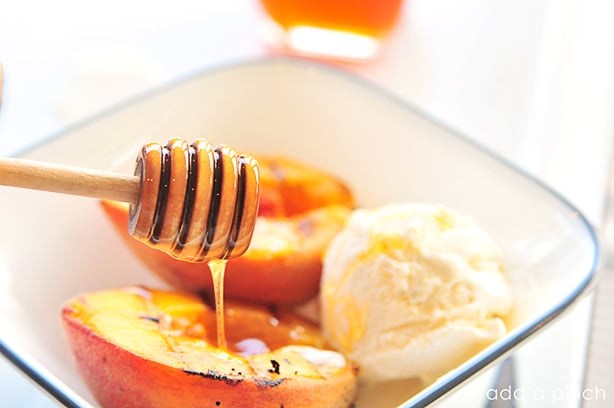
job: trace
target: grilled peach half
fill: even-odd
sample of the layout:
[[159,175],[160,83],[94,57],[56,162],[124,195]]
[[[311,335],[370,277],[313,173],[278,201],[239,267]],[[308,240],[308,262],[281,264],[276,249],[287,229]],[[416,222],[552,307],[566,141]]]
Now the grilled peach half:
[[354,206],[354,198],[349,188],[335,177],[325,172],[292,159],[281,157],[272,158],[264,157],[256,157],[259,167],[261,192],[259,214],[265,216],[277,217],[286,216],[291,217],[305,213],[315,209],[332,205],[340,205],[350,208]]
[[95,397],[103,407],[348,407],[356,394],[356,369],[340,354],[323,348],[324,343],[316,327],[287,312],[273,311],[267,307],[228,302],[225,309],[228,349],[216,348],[215,310],[199,297],[182,292],[152,290],[142,287],[130,287],[86,294],[67,302],[62,311],[63,327],[79,371]]
[[[228,260],[225,278],[225,292],[227,297],[269,304],[288,304],[299,303],[315,296],[318,292],[324,251],[332,239],[342,228],[353,206],[353,199],[348,189],[335,178],[320,171],[286,159],[259,159],[261,189],[259,213],[249,249],[242,256]],[[206,264],[184,262],[146,245],[132,238],[127,232],[128,214],[128,205],[104,200],[102,207],[132,252],[152,271],[174,287],[194,291],[211,291],[212,285],[211,277]]]

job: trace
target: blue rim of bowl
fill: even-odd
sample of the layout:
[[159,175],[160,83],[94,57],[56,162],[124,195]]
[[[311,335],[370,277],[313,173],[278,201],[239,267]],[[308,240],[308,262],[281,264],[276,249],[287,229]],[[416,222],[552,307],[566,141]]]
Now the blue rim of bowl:
[[[554,307],[544,313],[537,319],[490,348],[471,359],[456,369],[454,375],[428,387],[400,405],[399,408],[412,408],[425,407],[433,403],[455,388],[492,365],[502,360],[544,327],[556,320],[573,304],[594,287],[597,275],[602,266],[602,252],[596,232],[584,214],[568,200],[543,182],[496,153],[477,143],[466,135],[448,126],[416,105],[369,81],[343,70],[330,65],[297,57],[285,56],[268,56],[220,64],[190,73],[171,82],[151,89],[138,95],[120,102],[109,108],[51,134],[40,141],[17,152],[15,156],[25,155],[39,147],[60,138],[64,135],[172,88],[220,71],[260,65],[281,64],[294,65],[319,70],[340,78],[351,81],[364,88],[419,116],[443,130],[450,136],[458,139],[529,180],[554,198],[571,213],[575,214],[580,226],[585,228],[592,244],[593,258],[591,267],[581,282],[564,298]],[[27,360],[13,350],[0,339],[0,353],[30,378],[33,382],[66,407],[91,407],[83,402],[78,402],[64,391],[62,386],[38,373]]]
[[59,403],[68,408],[94,408],[85,401],[78,401],[79,397],[68,395],[72,392],[67,390],[66,387],[40,373],[35,367],[18,353],[13,350],[4,343],[4,341],[0,340],[0,354],[4,355],[10,363],[23,372],[31,381]]

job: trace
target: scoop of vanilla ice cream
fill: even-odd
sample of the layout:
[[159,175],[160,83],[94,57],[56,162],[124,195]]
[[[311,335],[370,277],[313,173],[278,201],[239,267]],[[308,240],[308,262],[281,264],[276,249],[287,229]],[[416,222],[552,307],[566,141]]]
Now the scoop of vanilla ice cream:
[[405,203],[368,210],[362,209],[354,211],[346,226],[331,243],[325,256],[321,292],[321,315],[324,334],[329,343],[359,365],[361,380],[368,382],[417,377],[430,380],[452,369],[487,345],[505,334],[506,328],[502,319],[512,308],[511,291],[504,276],[500,250],[492,239],[469,218],[445,207],[420,203]]

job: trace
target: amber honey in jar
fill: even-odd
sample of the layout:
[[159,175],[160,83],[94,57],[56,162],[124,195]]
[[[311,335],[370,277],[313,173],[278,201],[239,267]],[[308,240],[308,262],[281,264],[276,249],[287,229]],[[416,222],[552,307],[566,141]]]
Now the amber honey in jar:
[[358,60],[371,58],[377,54],[381,40],[394,28],[401,12],[402,0],[260,0],[264,10],[278,28],[276,35],[283,36],[282,45],[298,53]]

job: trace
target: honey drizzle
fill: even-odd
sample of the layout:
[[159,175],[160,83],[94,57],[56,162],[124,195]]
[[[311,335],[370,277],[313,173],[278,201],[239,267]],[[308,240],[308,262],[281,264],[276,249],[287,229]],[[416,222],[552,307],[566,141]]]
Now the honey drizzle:
[[216,323],[217,335],[217,347],[223,349],[227,349],[227,345],[225,333],[224,312],[224,277],[227,260],[225,259],[213,259],[208,262],[212,278],[215,302]]

